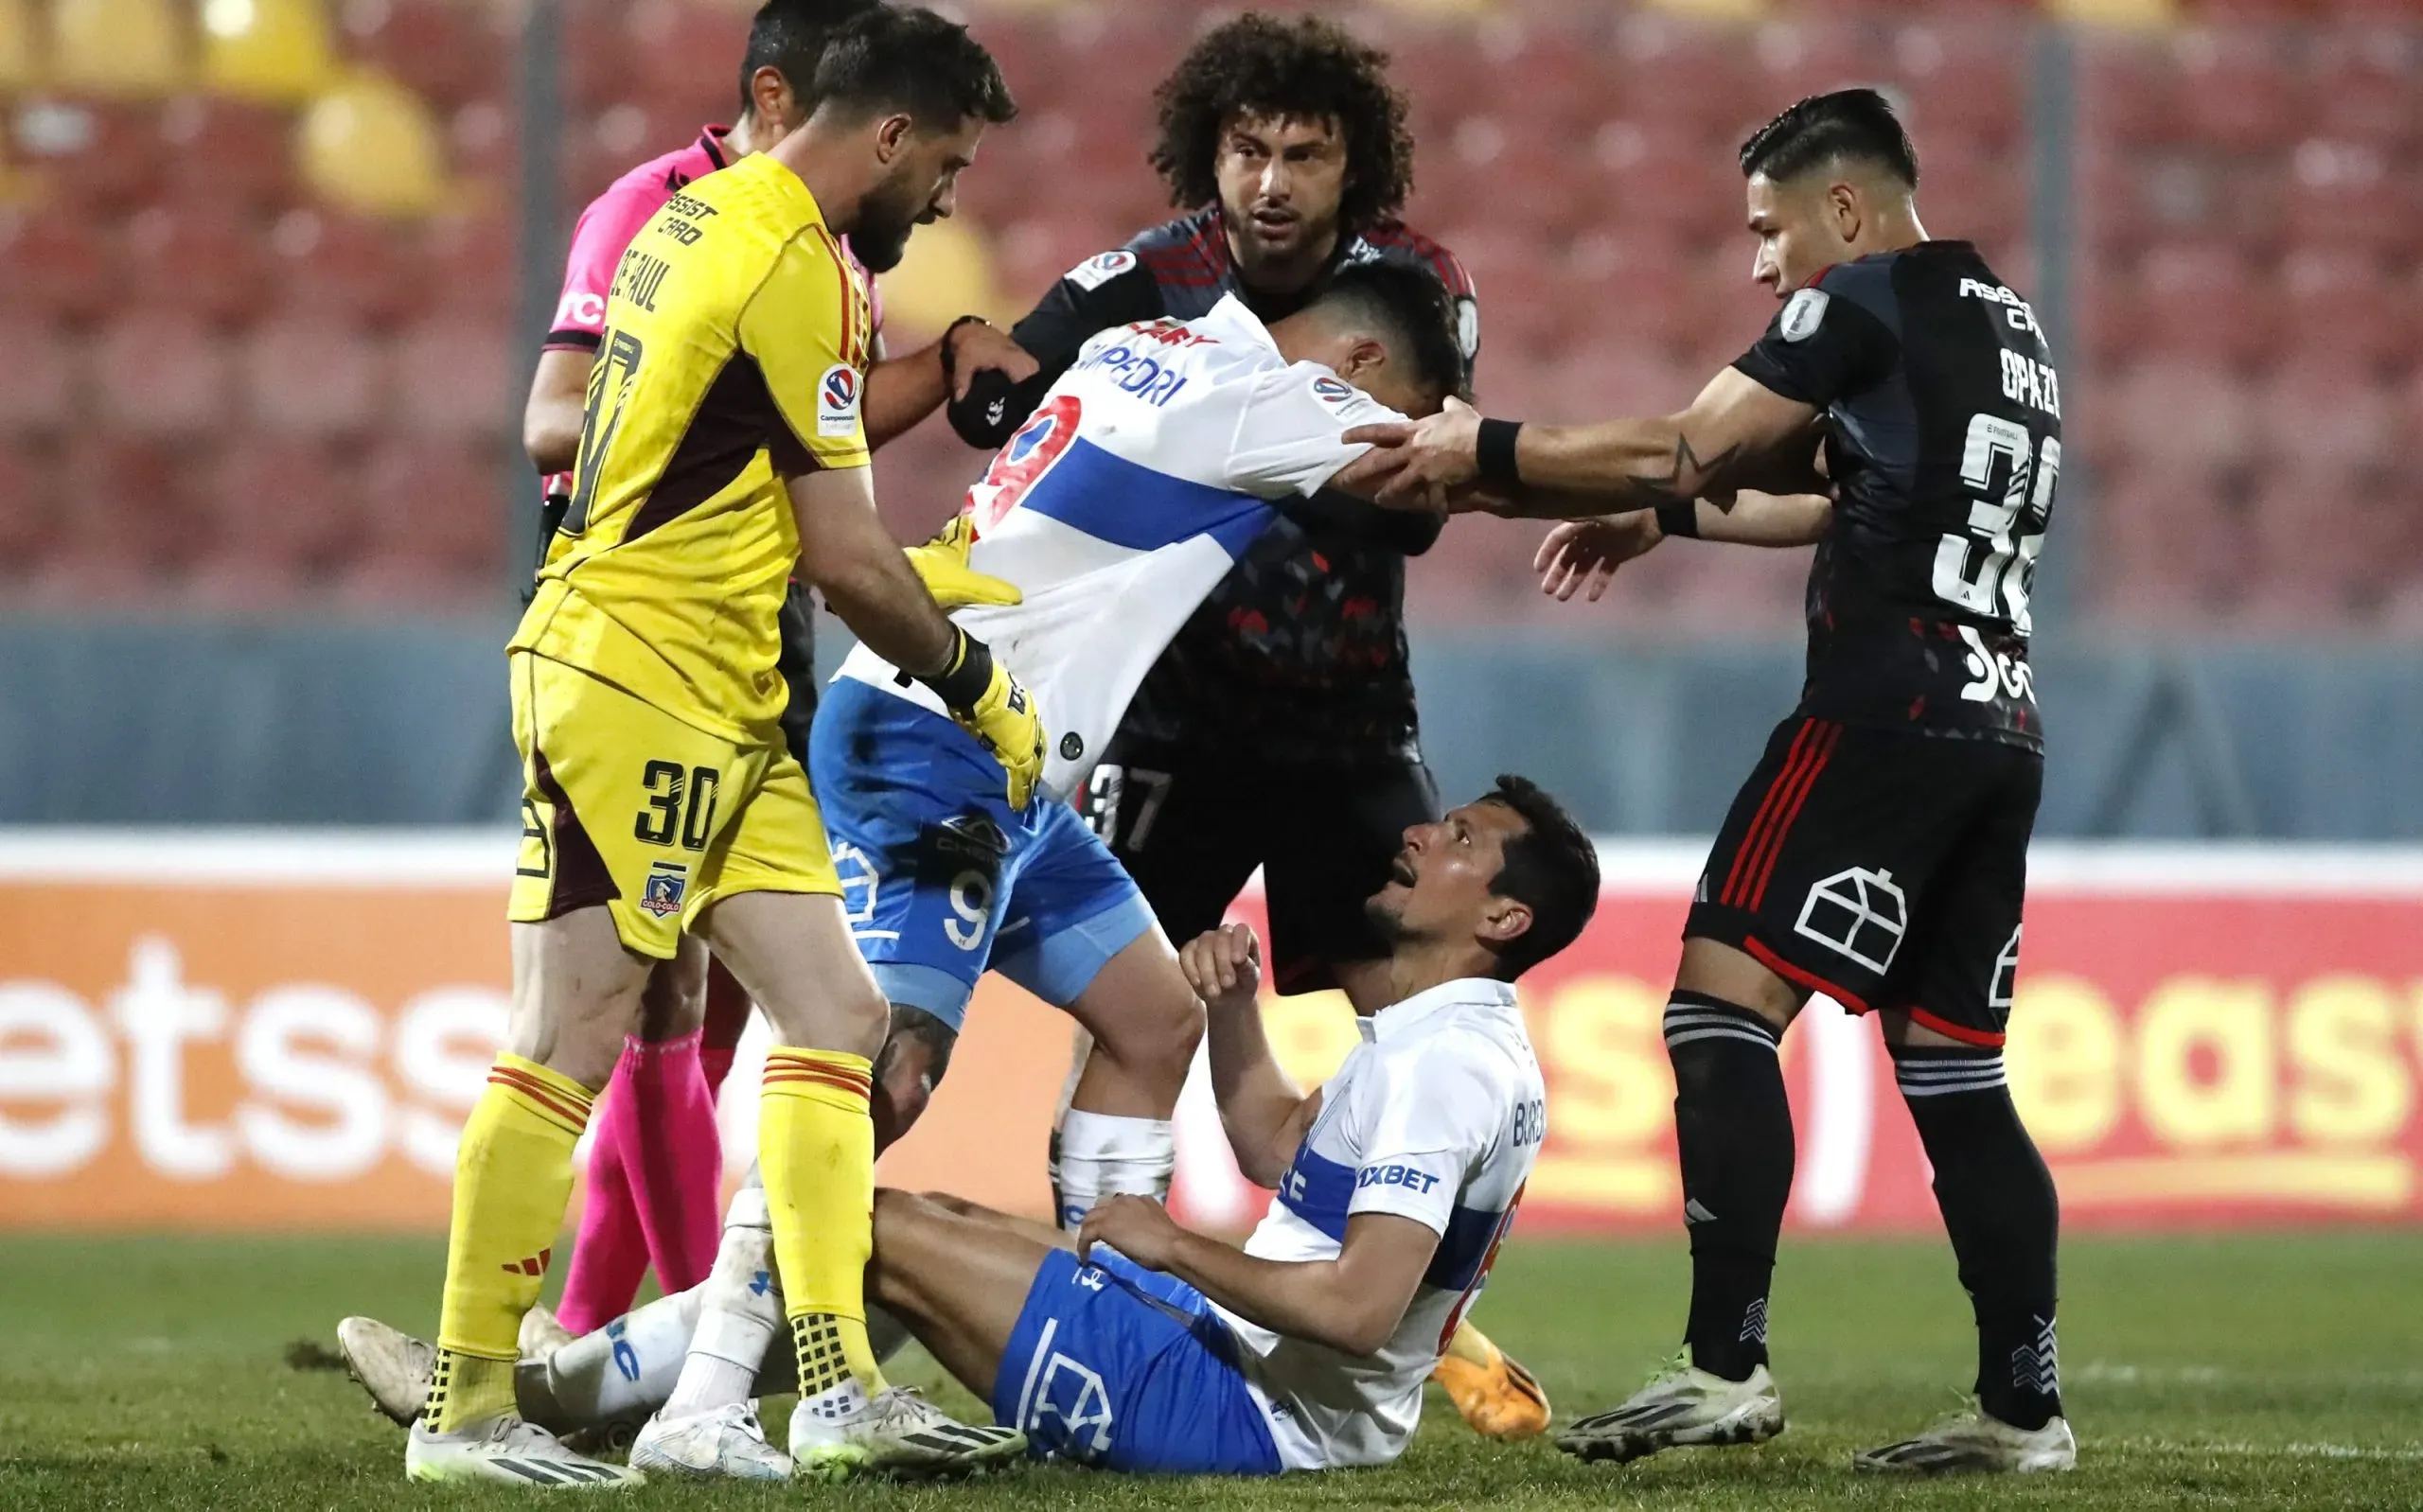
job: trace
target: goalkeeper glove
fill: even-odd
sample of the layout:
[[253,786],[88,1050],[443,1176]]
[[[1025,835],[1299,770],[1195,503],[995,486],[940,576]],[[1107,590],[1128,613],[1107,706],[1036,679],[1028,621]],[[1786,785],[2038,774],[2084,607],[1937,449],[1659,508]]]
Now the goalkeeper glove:
[[940,698],[953,720],[977,739],[1006,769],[1010,806],[1022,812],[1028,805],[1044,768],[1046,733],[1032,695],[992,655],[988,646],[959,630],[943,669],[921,678]]
[[967,562],[975,537],[971,518],[963,514],[955,518],[924,545],[905,549],[905,555],[939,607],[946,612],[972,606],[1005,607],[1022,603],[1021,590],[1006,581],[972,571]]

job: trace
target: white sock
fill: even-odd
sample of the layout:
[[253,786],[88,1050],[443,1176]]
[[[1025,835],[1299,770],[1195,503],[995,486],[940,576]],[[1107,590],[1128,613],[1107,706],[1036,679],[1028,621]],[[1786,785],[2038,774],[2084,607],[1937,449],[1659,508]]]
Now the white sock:
[[1060,1196],[1059,1222],[1066,1231],[1074,1232],[1090,1207],[1104,1196],[1129,1192],[1166,1200],[1175,1164],[1174,1126],[1171,1120],[1106,1116],[1071,1109],[1066,1114],[1059,1133],[1056,1186]]
[[[674,1388],[699,1316],[701,1289],[657,1299],[556,1350],[540,1368],[519,1374],[517,1394],[525,1398],[525,1415],[554,1430],[568,1431],[646,1415],[661,1406]],[[552,1412],[542,1417],[526,1399],[529,1386],[539,1384],[552,1399]]]
[[684,1415],[752,1398],[760,1369],[772,1354],[788,1354],[784,1305],[776,1271],[767,1200],[762,1186],[752,1184],[736,1193],[728,1209],[716,1259],[701,1292],[696,1328],[664,1409],[669,1415]]

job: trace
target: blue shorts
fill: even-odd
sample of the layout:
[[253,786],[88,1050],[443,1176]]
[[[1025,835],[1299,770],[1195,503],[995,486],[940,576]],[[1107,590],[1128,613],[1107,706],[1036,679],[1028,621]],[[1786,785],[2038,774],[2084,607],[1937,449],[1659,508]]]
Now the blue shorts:
[[852,677],[828,687],[811,728],[809,770],[855,937],[888,1001],[919,1009],[958,1030],[978,978],[991,968],[1055,1006],[1068,1008],[1113,956],[1155,926],[1151,910],[1131,877],[1072,807],[1039,798],[1021,813],[1009,807],[1002,768],[975,740],[949,719]]
[[1183,1282],[1099,1249],[1097,1264],[1081,1264],[1073,1253],[1054,1249],[1042,1262],[1005,1350],[991,1400],[997,1421],[1024,1430],[1033,1455],[1123,1471],[1154,1473],[1273,1475],[1283,1469],[1264,1416],[1239,1370],[1236,1339],[1201,1293]]

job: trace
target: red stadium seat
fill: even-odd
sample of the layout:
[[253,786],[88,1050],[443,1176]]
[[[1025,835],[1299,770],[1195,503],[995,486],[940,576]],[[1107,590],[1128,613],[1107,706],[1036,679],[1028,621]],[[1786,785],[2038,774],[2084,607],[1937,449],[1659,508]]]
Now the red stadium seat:
[[62,212],[99,218],[154,198],[171,175],[152,108],[129,105],[48,101],[28,103],[14,115],[12,138],[16,155],[29,166],[44,169],[54,184],[73,190],[61,206]]
[[1816,22],[1777,21],[1760,26],[1750,38],[1750,48],[1761,70],[1757,97],[1776,102],[1762,115],[1790,101],[1815,93],[1877,81],[1880,66],[1866,28]]
[[174,569],[192,536],[179,488],[185,476],[160,447],[92,432],[70,440],[47,501],[56,517],[53,549],[43,574],[52,589],[82,596],[86,603],[148,597],[159,575]]
[[1573,181],[1576,193],[1592,211],[1580,221],[1587,230],[1668,235],[1686,240],[1709,240],[1741,233],[1745,212],[1742,178],[1724,155],[1683,128],[1634,115],[1602,121],[1589,141],[1590,157]]
[[377,4],[345,6],[340,9],[349,54],[396,77],[422,96],[449,107],[504,94],[508,80],[511,34],[488,28],[472,9],[442,0],[380,0]]
[[214,205],[266,209],[292,202],[296,193],[292,163],[294,125],[289,114],[265,106],[220,97],[195,96],[170,101],[159,114],[158,135],[169,166],[160,185],[166,197],[184,202],[205,201]]
[[2115,33],[2086,31],[2078,34],[2078,80],[2080,140],[2126,149],[2181,140],[2184,123],[2176,104],[2182,86],[2181,76],[2167,49],[2149,41]]
[[2308,354],[2317,360],[2381,368],[2407,360],[2416,333],[2415,311],[2407,290],[2391,282],[2375,257],[2348,248],[2312,246],[2296,248],[2282,263],[2281,283],[2286,298],[2280,340],[2292,353]]
[[128,276],[138,296],[221,325],[239,325],[253,320],[266,308],[271,292],[265,277],[262,226],[231,206],[189,201],[177,207],[153,206],[138,213],[127,224]]
[[2085,415],[2087,435],[2122,442],[2133,453],[2161,465],[2222,468],[2251,461],[2257,442],[2254,398],[2244,381],[2201,359],[2171,358],[2142,365],[2103,388],[2099,399]]
[[2255,413],[2267,456],[2289,470],[2308,475],[2331,468],[2353,469],[2388,466],[2398,449],[2398,420],[2392,393],[2362,372],[2331,354],[2318,354],[2270,374],[2259,389]]
[[2085,556],[2088,593],[2100,616],[2124,624],[2147,625],[2184,623],[2210,617],[2236,598],[2252,553],[2239,511],[2232,508],[2213,476],[2191,466],[2167,466],[2107,472],[2098,479],[2091,519],[2095,549]]
[[106,328],[92,346],[91,360],[97,413],[102,423],[131,435],[192,438],[211,432],[227,419],[233,392],[229,351],[198,320],[163,311],[137,310]]
[[491,213],[483,215],[441,215],[419,227],[417,276],[428,299],[468,318],[505,322],[513,317],[518,285],[514,225],[505,215]]
[[2423,41],[2408,28],[2360,25],[2320,28],[2313,37],[2309,62],[2315,128],[2326,137],[2367,143],[2392,153],[2413,146],[2423,130],[2414,103],[2418,90],[2423,90]]
[[1742,30],[1636,9],[1619,21],[1602,108],[1637,119],[1658,121],[1729,151],[1782,102],[1768,87]]
[[2266,354],[2275,330],[2271,292],[2257,285],[2243,256],[2233,247],[2216,242],[2168,243],[2148,252],[2140,265],[2146,343],[2155,350],[2212,361],[2239,364]]
[[1894,31],[1892,58],[1897,78],[1911,97],[1910,126],[1919,140],[1926,144],[1926,170],[1948,137],[2007,146],[2021,137],[2028,123],[2026,72],[2032,53],[2025,44],[2025,27],[2015,17],[1906,24]]
[[71,206],[56,205],[0,214],[0,286],[9,289],[9,304],[17,308],[79,323],[95,320],[112,308],[124,292],[113,273],[107,244],[93,224],[76,217]]
[[0,364],[0,435],[13,437],[63,431],[77,413],[77,378],[80,356],[79,343],[66,330],[13,310],[0,319],[0,351],[8,355]]
[[370,456],[362,475],[363,529],[341,588],[345,597],[359,603],[420,610],[469,607],[495,602],[501,595],[506,501],[500,470],[479,450],[398,441],[380,448]]
[[628,90],[636,73],[628,35],[622,22],[624,0],[571,0],[560,7],[559,30],[563,94],[567,104],[576,111],[600,111]]
[[2007,262],[2007,253],[2025,238],[2031,189],[2027,161],[2018,154],[1990,151],[1973,139],[1951,137],[1939,143],[1930,142],[1921,158],[1921,207],[1933,235],[1973,240],[1995,266]]
[[2418,203],[2411,164],[2402,170],[2390,154],[2370,144],[2315,137],[2299,143],[2290,157],[2286,210],[2291,225],[2302,239],[2339,241],[2386,254],[2411,253],[2418,231]]
[[403,427],[417,433],[476,440],[502,437],[510,428],[518,432],[519,395],[512,391],[523,358],[507,330],[491,322],[442,318],[412,328],[400,336],[394,354],[394,389],[389,411]]
[[195,596],[213,603],[249,607],[281,604],[303,593],[312,580],[328,575],[367,515],[343,449],[301,437],[243,436],[223,447],[203,470],[201,509],[206,544],[192,566],[187,587]]
[[291,210],[276,220],[266,239],[284,312],[385,329],[416,308],[425,291],[420,263],[406,241],[408,233],[326,206]]
[[2293,37],[2276,28],[2241,26],[2198,30],[2184,34],[2173,45],[2180,76],[2175,106],[2182,114],[2184,139],[2231,151],[2261,151],[2291,139],[2309,111],[2294,64]]
[[751,23],[748,11],[733,7],[687,3],[683,0],[627,0],[622,7],[629,56],[640,63],[628,78],[644,91],[669,103],[695,102],[701,119],[727,119],[736,105],[739,62]]
[[377,340],[364,330],[327,317],[300,315],[269,323],[250,334],[244,345],[242,367],[245,399],[253,423],[269,432],[318,436],[357,436],[391,415],[385,358]]

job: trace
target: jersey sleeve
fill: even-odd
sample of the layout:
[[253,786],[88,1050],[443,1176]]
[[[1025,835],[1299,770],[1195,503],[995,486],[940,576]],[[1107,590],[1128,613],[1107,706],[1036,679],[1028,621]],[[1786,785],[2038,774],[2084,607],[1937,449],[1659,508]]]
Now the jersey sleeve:
[[1795,292],[1784,304],[1760,341],[1731,365],[1778,396],[1824,409],[1838,399],[1884,379],[1899,358],[1899,341],[1885,320],[1868,306],[1874,294],[1859,286],[1868,281],[1855,276],[1848,279],[1829,277]]
[[776,415],[769,447],[778,471],[790,475],[816,469],[841,469],[870,465],[870,454],[860,416],[871,322],[864,284],[829,238],[813,232],[789,243],[743,308],[739,323],[740,346],[759,366]]
[[1376,1212],[1409,1218],[1443,1235],[1467,1174],[1480,1163],[1512,1114],[1512,1096],[1499,1070],[1501,1058],[1491,1048],[1449,1035],[1429,1042],[1414,1054],[1390,1059],[1360,1090],[1380,1099],[1373,1130],[1366,1144],[1348,1214]]
[[1406,417],[1374,400],[1318,364],[1301,362],[1258,375],[1245,401],[1229,447],[1223,476],[1228,487],[1265,498],[1311,497],[1368,448],[1342,442],[1343,431],[1355,426],[1401,421]]
[[966,396],[951,401],[946,411],[953,429],[969,446],[998,449],[1029,418],[1047,392],[1076,360],[1087,340],[1105,329],[1158,318],[1164,313],[1158,284],[1134,252],[1122,249],[1094,255],[1059,279],[1032,311],[1012,328],[1012,338],[1039,362],[1037,373],[1015,385],[991,371],[975,375]]
[[575,222],[558,305],[544,343],[545,349],[595,351],[601,343],[612,281],[624,253],[659,206],[645,196],[629,193],[618,185],[590,202]]

